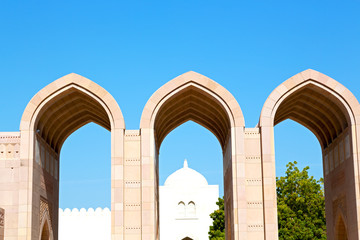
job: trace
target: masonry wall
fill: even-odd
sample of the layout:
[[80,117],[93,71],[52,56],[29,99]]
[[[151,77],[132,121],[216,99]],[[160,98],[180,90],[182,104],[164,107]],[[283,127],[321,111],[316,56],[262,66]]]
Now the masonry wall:
[[[35,149],[34,153],[35,164],[34,162],[33,188],[37,190],[33,192],[33,224],[39,224],[40,229],[43,222],[48,218],[50,228],[49,230],[56,240],[58,235],[58,219],[59,197],[59,155],[36,133],[35,140]],[[34,232],[33,236],[36,238],[41,234],[42,228],[38,232]]]
[[20,148],[20,132],[11,132],[7,133],[5,132],[0,134],[0,207],[4,209],[5,213],[1,216],[3,216],[3,224],[5,228],[0,226],[0,237],[1,235],[1,228],[6,239],[13,240],[17,239],[18,235],[18,227],[20,222],[24,220],[19,215],[19,202],[27,199],[22,199],[21,200],[22,196],[19,191],[20,183],[20,168],[21,166],[19,150]]

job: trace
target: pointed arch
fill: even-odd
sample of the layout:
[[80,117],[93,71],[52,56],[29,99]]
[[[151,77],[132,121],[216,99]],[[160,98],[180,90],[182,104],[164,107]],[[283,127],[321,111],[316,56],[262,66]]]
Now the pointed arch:
[[[20,124],[21,139],[20,150],[20,158],[26,161],[26,166],[28,170],[26,174],[28,185],[22,189],[28,193],[30,204],[26,206],[30,221],[27,222],[27,229],[38,228],[39,215],[37,206],[39,198],[43,197],[52,202],[54,209],[58,208],[58,201],[59,191],[58,184],[59,158],[61,149],[64,142],[73,132],[88,123],[93,122],[103,127],[111,132],[111,195],[111,206],[114,207],[115,203],[123,203],[123,195],[118,194],[115,197],[113,193],[123,191],[122,186],[115,186],[114,179],[121,181],[124,177],[120,173],[113,170],[118,167],[123,167],[123,139],[125,128],[125,122],[121,111],[117,103],[110,93],[97,84],[90,80],[75,73],[71,73],[51,83],[38,92],[30,101],[24,111]],[[116,208],[112,213],[112,229],[124,226],[120,218],[114,218],[115,215],[119,216],[124,213]],[[54,166],[54,174],[46,177],[45,176],[48,169],[44,170],[44,166],[38,157],[46,159],[50,166]],[[55,222],[53,230],[56,234],[58,226]],[[40,231],[35,233],[32,237],[38,238]],[[42,177],[45,179],[43,183],[39,183]],[[54,219],[57,219],[57,213],[54,213]]]
[[237,206],[246,206],[245,198],[238,198],[238,191],[242,190],[244,186],[238,186],[244,183],[243,176],[237,175],[238,168],[237,164],[244,164],[244,130],[245,124],[242,111],[234,96],[223,87],[214,81],[196,72],[191,71],[181,75],[170,81],[158,89],[149,99],[144,108],[141,118],[140,124],[142,148],[141,152],[142,156],[142,173],[143,177],[142,181],[148,183],[141,191],[148,196],[142,203],[153,207],[145,213],[152,218],[152,223],[143,222],[143,226],[149,228],[153,228],[155,234],[150,237],[155,239],[159,232],[159,220],[158,207],[159,199],[158,195],[159,173],[158,163],[160,146],[165,137],[174,129],[187,121],[191,120],[206,128],[216,136],[223,150],[223,165],[225,200],[224,203],[227,209],[227,220],[230,227],[226,237],[237,239],[240,229],[234,222],[239,221]]
[[158,148],[166,135],[178,126],[187,121],[191,120],[203,126],[212,132],[218,139],[223,149],[226,142],[230,127],[244,127],[245,123],[241,109],[236,100],[226,89],[214,81],[196,72],[190,71],[175,78],[167,83],[156,91],[150,98],[145,106],[141,118],[140,129],[155,129],[156,133],[155,139]]
[[68,136],[82,126],[90,122],[94,122],[103,127],[109,130],[114,129],[125,128],[125,125],[122,113],[115,99],[104,89],[90,80],[75,73],[71,73],[53,82],[44,88],[35,95],[28,104],[22,116],[20,127],[20,131],[36,131],[58,152]]
[[[338,82],[331,78],[321,73],[311,69],[308,69],[290,78],[276,88],[267,99],[262,109],[259,123],[260,127],[273,126],[282,121],[289,118],[299,122],[307,127],[314,132],[322,144],[327,145],[330,139],[334,138],[345,128],[350,125],[356,125],[356,117],[360,115],[359,103],[355,97],[348,89]],[[306,117],[304,113],[304,110],[309,113]],[[309,118],[315,120],[311,122]]]
[[[331,228],[326,229],[328,236],[335,236],[334,229],[336,219],[333,210],[337,203],[332,199],[341,199],[342,195],[355,200],[351,204],[346,204],[351,212],[358,213],[356,201],[359,197],[359,188],[357,184],[359,178],[358,147],[359,130],[357,126],[360,115],[360,105],[354,95],[344,86],[328,76],[314,70],[308,69],[290,78],[276,88],[267,99],[262,109],[259,124],[261,131],[263,184],[264,192],[269,193],[264,195],[264,217],[266,237],[272,238],[277,236],[277,216],[276,187],[274,133],[274,126],[284,120],[289,119],[296,121],[313,132],[319,141],[322,149],[325,184],[326,221]],[[358,214],[346,214],[351,218],[352,229],[358,229]],[[358,230],[350,232],[354,238],[358,236]],[[341,180],[346,171],[346,181]]]

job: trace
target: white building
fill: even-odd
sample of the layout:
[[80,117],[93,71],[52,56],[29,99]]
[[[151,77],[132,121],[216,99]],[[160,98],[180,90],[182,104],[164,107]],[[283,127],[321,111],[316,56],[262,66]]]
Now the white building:
[[[212,225],[212,220],[209,216],[214,210],[218,208],[216,204],[219,196],[219,190],[218,185],[208,185],[207,181],[203,175],[188,167],[187,161],[185,159],[184,167],[176,171],[168,177],[165,182],[164,186],[160,186],[160,236],[161,240],[208,240],[208,233],[210,225]],[[91,208],[87,210],[83,209],[78,210],[76,208],[72,210],[68,209],[63,210],[59,209],[59,240],[75,240],[79,239],[96,240],[111,240],[111,214],[108,208],[103,209],[98,208],[95,210]]]
[[169,176],[165,182],[164,186],[160,186],[160,191],[159,195],[160,201],[160,238],[163,240],[209,240],[208,234],[210,225],[212,225],[212,220],[209,215],[219,207],[216,205],[219,195],[219,189],[218,185],[209,185],[205,177],[198,172],[188,167],[187,161],[185,159],[183,168],[179,169]]

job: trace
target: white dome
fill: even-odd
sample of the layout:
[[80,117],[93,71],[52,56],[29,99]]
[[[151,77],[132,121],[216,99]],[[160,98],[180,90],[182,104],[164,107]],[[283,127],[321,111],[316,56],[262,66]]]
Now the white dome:
[[176,171],[167,178],[164,184],[164,186],[174,186],[178,187],[195,186],[199,187],[200,186],[206,186],[209,184],[208,183],[204,176],[198,172],[188,167],[188,164],[186,159],[185,158],[183,168],[180,169]]

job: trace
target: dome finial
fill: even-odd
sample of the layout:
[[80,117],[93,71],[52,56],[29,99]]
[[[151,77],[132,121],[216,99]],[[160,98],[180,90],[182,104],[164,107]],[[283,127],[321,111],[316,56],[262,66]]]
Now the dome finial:
[[184,168],[188,168],[188,163],[186,158],[184,161],[183,169]]

